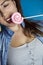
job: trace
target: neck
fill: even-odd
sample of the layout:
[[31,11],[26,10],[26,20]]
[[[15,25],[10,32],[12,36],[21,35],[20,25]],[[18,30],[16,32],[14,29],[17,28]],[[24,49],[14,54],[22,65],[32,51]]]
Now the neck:
[[15,47],[25,44],[26,42],[30,42],[34,39],[33,35],[32,38],[28,38],[28,37],[24,35],[22,27],[19,25],[17,27],[18,29],[14,32],[16,33],[12,36],[11,45],[11,46]]
[[20,26],[22,25],[18,25],[18,30],[15,31],[15,35],[20,35],[24,34],[23,31],[22,27]]
[[8,28],[10,29],[15,33],[20,32],[18,31],[22,31],[22,29],[21,25],[17,25],[17,23],[15,26],[11,27]]

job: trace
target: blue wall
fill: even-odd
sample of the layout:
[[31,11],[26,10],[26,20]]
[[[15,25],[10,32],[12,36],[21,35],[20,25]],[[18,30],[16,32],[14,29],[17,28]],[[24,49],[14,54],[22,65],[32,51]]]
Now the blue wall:
[[[30,16],[34,15],[43,14],[43,0],[21,0],[22,9],[23,9],[24,16]],[[38,18],[33,18],[36,20],[43,20],[43,17],[36,17]]]

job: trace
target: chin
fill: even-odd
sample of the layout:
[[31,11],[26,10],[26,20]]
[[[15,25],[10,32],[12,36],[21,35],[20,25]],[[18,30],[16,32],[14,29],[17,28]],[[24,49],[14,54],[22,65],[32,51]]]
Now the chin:
[[9,27],[11,30],[15,32],[18,31],[18,27],[19,29],[18,25],[15,24],[15,25]]

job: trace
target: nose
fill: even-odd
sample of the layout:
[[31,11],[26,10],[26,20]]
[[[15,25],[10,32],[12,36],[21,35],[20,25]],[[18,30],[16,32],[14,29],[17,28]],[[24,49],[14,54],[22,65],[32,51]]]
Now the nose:
[[0,13],[0,14],[4,19],[5,21],[7,19],[6,12],[5,13],[4,9],[1,8]]
[[3,8],[0,8],[0,13],[3,18],[4,16],[4,12]]
[[4,19],[8,19],[12,14],[12,12],[5,9],[6,8],[0,7],[0,11],[1,15]]
[[4,6],[0,6],[0,12],[2,17],[7,18],[7,14],[9,14],[5,12],[7,11],[2,7]]

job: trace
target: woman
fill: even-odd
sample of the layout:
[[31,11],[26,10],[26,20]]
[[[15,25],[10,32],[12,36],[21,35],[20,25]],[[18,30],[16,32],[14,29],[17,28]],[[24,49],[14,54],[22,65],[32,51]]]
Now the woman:
[[[2,31],[0,33],[0,41],[1,39],[0,48],[0,54],[1,52],[0,57],[1,61],[0,59],[0,65],[6,65],[8,63],[8,65],[33,65],[31,64],[36,65],[43,65],[42,62],[43,56],[42,58],[43,54],[43,50],[42,52],[43,48],[43,46],[40,40],[36,38],[36,35],[39,34],[42,36],[43,34],[40,30],[37,29],[38,24],[37,26],[36,23],[31,23],[33,22],[29,20],[28,22],[28,20],[24,20],[24,22],[25,26],[24,27],[22,23],[21,25],[14,24],[11,22],[6,20],[10,18],[12,14],[16,12],[20,12],[22,16],[23,16],[20,4],[20,0],[0,0],[0,21],[2,29]],[[7,60],[8,58],[8,61]]]

